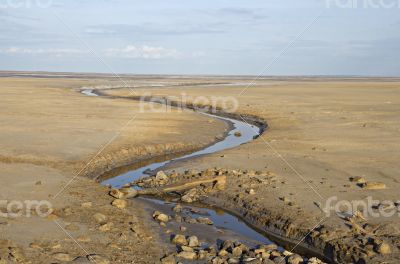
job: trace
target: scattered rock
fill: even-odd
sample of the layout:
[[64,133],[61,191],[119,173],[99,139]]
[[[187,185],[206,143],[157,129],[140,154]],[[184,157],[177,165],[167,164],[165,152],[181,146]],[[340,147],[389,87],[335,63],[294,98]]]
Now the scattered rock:
[[294,255],[290,255],[287,260],[287,264],[298,264],[303,263],[303,258],[300,256],[296,254],[292,254]]
[[360,184],[360,187],[364,189],[373,190],[385,189],[386,187],[386,185],[384,183],[380,182],[367,182]]
[[91,241],[91,238],[88,236],[81,236],[77,238],[77,241],[86,243]]
[[92,202],[84,202],[86,203],[82,203],[81,206],[81,207],[86,208],[91,208],[92,206]]
[[190,236],[188,239],[188,246],[191,247],[198,247],[200,244],[198,238],[195,236]]
[[179,258],[181,258],[189,260],[195,260],[197,256],[198,255],[194,252],[191,252],[183,251],[177,254],[178,259]]
[[88,255],[87,258],[89,261],[97,264],[110,264],[110,261],[106,258],[102,256],[94,254],[90,255]]
[[171,242],[177,245],[187,245],[188,243],[184,235],[183,235],[178,234],[174,236]]
[[69,224],[65,226],[65,229],[69,231],[76,231],[80,230],[79,226],[78,226],[74,224]]
[[71,257],[68,253],[55,253],[51,256],[55,259],[62,262],[68,262],[73,260],[75,258]]
[[232,255],[235,257],[240,257],[242,255],[243,251],[241,247],[236,247],[232,249]]
[[115,199],[112,203],[112,205],[120,209],[123,209],[127,207],[128,203],[126,200],[120,199]]
[[365,178],[364,178],[360,176],[354,176],[356,177],[351,177],[349,178],[350,182],[359,183],[361,184],[366,182]]
[[157,182],[167,182],[168,180],[168,176],[163,172],[165,171],[158,171],[155,178]]
[[106,215],[105,217],[105,215],[100,213],[97,213],[93,215],[93,217],[98,224],[102,224],[106,223],[108,219]]
[[106,232],[106,231],[110,231],[113,226],[113,223],[111,222],[104,224],[99,227],[99,231]]
[[243,136],[242,135],[241,132],[238,131],[234,133],[234,136],[239,137]]
[[250,189],[246,191],[248,192],[247,193],[251,195],[255,195],[256,193],[254,189]]
[[213,221],[208,218],[204,217],[199,217],[195,220],[197,220],[197,222],[201,224],[212,225],[214,224]]
[[165,214],[161,213],[162,214],[157,215],[155,219],[160,222],[167,223],[169,220],[169,216]]
[[161,259],[161,263],[164,264],[176,264],[176,261],[174,256],[172,255],[168,255],[170,256],[165,256],[165,257]]
[[174,208],[173,206],[173,210],[175,213],[179,213],[182,212],[182,206],[179,204],[177,204]]
[[376,251],[380,254],[389,254],[391,253],[391,249],[390,245],[385,242],[383,242],[376,245]]
[[124,197],[124,193],[123,193],[118,189],[112,189],[109,193],[109,195],[115,198],[120,199]]

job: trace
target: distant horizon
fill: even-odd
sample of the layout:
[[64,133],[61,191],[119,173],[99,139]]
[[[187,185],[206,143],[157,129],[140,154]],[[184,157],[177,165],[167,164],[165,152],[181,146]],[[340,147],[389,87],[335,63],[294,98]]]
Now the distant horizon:
[[173,73],[169,74],[147,73],[132,73],[124,72],[126,73],[117,72],[119,73],[103,72],[89,72],[59,71],[37,70],[6,70],[0,69],[0,78],[3,73],[29,74],[33,75],[48,74],[52,74],[85,75],[106,75],[110,77],[116,78],[118,76],[174,76],[181,77],[179,76],[196,77],[233,77],[256,78],[261,79],[279,77],[298,78],[302,77],[311,78],[325,78],[323,77],[332,78],[400,78],[400,75],[397,76],[393,75],[392,76],[388,75],[353,75],[349,74],[335,75],[280,75],[263,75],[259,76],[257,75],[235,74],[191,74]]

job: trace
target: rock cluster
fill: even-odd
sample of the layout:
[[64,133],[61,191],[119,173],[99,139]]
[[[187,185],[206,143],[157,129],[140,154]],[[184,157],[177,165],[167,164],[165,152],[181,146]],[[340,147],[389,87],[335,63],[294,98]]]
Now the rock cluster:
[[177,259],[188,260],[199,260],[204,261],[201,263],[220,264],[250,263],[269,264],[322,264],[323,262],[316,258],[307,259],[302,257],[301,256],[287,251],[279,250],[276,244],[262,245],[252,248],[240,242],[227,240],[222,242],[216,247],[203,247],[196,236],[191,236],[187,237],[180,234],[172,236],[171,243],[177,245],[177,252],[166,256],[160,260],[164,264],[175,263]]

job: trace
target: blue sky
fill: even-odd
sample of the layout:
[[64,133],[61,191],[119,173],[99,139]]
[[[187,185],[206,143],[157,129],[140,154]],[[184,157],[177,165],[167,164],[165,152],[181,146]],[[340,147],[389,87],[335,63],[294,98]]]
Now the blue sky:
[[[354,8],[345,7],[346,0],[200,0],[150,0],[144,1],[120,0],[0,0],[0,70],[34,70],[88,72],[103,72],[165,74],[215,74],[290,75],[400,75],[400,0],[352,0],[358,3]],[[378,3],[391,3],[390,7]],[[361,2],[368,3],[364,7]]]

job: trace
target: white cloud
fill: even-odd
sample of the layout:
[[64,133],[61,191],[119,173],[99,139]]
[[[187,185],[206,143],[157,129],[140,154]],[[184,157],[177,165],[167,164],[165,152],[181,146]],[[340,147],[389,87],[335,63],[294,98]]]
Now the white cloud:
[[174,58],[178,58],[182,55],[177,50],[173,49],[167,49],[163,47],[154,47],[145,45],[138,47],[133,45],[129,45],[122,48],[110,48],[105,50],[105,54],[110,57],[133,58],[153,59]]
[[12,47],[4,49],[0,49],[0,53],[14,55],[53,55],[58,57],[66,55],[79,54],[88,53],[84,51],[76,49],[63,49],[55,48],[45,49],[41,48],[35,49],[27,48],[13,47]]
[[[109,48],[101,50],[101,54],[103,54],[108,57],[121,58],[131,58],[154,59],[177,58],[181,58],[182,54],[174,49],[169,49],[162,47],[158,47],[145,45],[141,46],[128,45],[128,46],[120,48]],[[60,57],[70,55],[88,54],[91,53],[87,50],[85,50],[62,48],[30,48],[12,47],[8,47],[10,48],[0,49],[0,53],[4,54],[13,55],[30,55],[34,56],[45,55]]]

